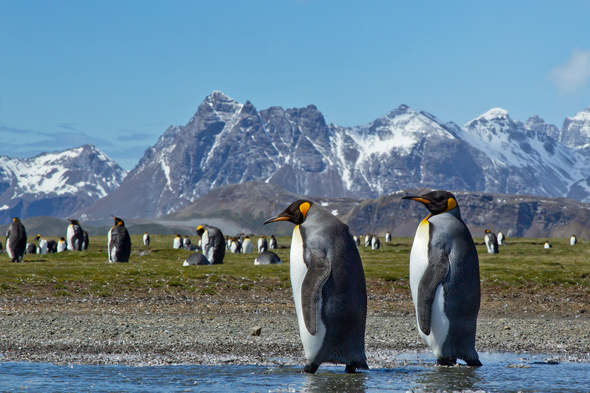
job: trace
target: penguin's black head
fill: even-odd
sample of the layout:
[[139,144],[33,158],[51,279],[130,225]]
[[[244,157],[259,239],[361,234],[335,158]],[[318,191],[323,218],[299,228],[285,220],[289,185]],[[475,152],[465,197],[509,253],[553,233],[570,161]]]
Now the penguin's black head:
[[68,219],[68,221],[70,221],[72,225],[79,225],[79,224],[78,220],[72,219]]
[[113,216],[112,217],[114,218],[115,226],[125,226],[124,221],[121,219],[117,217]]
[[202,237],[203,234],[205,230],[203,226],[201,225],[200,224],[197,228],[197,232],[198,236]]
[[64,237],[60,237],[60,241],[65,241],[65,238]]
[[38,240],[42,237],[41,236],[39,233],[36,237],[37,241]]
[[417,201],[425,205],[429,212],[434,215],[449,211],[456,208],[458,205],[455,196],[451,193],[447,191],[440,190],[436,190],[419,196],[405,196],[401,199],[409,199]]
[[13,220],[13,222],[19,223],[20,221],[21,220],[17,217],[14,217]]
[[313,202],[306,200],[298,200],[290,205],[287,209],[275,217],[271,218],[264,222],[264,224],[270,223],[278,221],[288,221],[294,223],[295,225],[299,225],[303,223],[311,206]]
[[490,233],[490,231],[491,230],[487,229],[484,231],[486,234]]

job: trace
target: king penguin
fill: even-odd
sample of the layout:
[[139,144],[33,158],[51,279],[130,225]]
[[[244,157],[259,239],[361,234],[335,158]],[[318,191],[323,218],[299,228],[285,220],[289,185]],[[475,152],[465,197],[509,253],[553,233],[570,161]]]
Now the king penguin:
[[265,236],[264,235],[260,237],[257,244],[258,244],[258,252],[261,253],[262,253],[268,250],[268,243]]
[[185,235],[185,237],[182,244],[182,248],[187,249],[188,247],[191,243],[191,241],[188,235]]
[[51,239],[47,241],[48,254],[49,253],[56,253],[57,251],[57,242],[54,240]]
[[424,204],[431,214],[420,223],[416,232],[410,255],[410,286],[420,335],[432,350],[439,365],[455,365],[457,359],[462,359],[470,366],[482,366],[475,348],[477,317],[479,310],[481,297],[478,254],[470,232],[462,219],[456,199],[452,193],[439,190],[416,196],[406,196],[401,199],[410,199]]
[[343,363],[346,365],[346,372],[354,372],[358,369],[368,369],[364,346],[367,305],[367,297],[364,271],[359,253],[347,226],[323,207],[309,200],[298,200],[277,216],[267,220],[264,224],[280,221],[289,221],[296,225],[293,232],[290,257],[290,274],[301,339],[307,361],[304,372],[314,373],[323,362]]
[[491,254],[498,254],[499,252],[498,241],[496,235],[492,232],[486,228],[485,233],[485,238],[484,238],[488,253]]
[[82,246],[81,249],[84,250],[88,250],[89,244],[89,237],[87,231],[83,230],[82,242]]
[[550,249],[552,248],[552,244],[548,241],[550,240],[547,240],[544,245],[544,249]]
[[275,253],[271,251],[265,251],[257,257],[254,261],[254,265],[259,265],[278,264],[282,264],[282,261],[280,257]]
[[26,249],[27,241],[27,237],[25,228],[18,217],[14,217],[12,222],[7,231],[6,236],[6,251],[11,259],[12,262],[22,262]]
[[387,242],[391,242],[392,240],[392,236],[390,232],[388,230],[385,235],[385,241]]
[[43,255],[47,254],[48,250],[47,240],[46,242],[46,240],[42,238],[40,234],[39,233],[36,237],[36,238],[38,242],[36,253],[39,254]]
[[176,235],[173,241],[173,248],[176,249],[181,249],[182,247],[182,241],[183,243],[182,237],[180,234],[176,234]]
[[66,235],[67,245],[67,249],[71,251],[81,251],[83,239],[83,232],[81,226],[77,220],[67,219],[72,223],[68,226]]
[[372,236],[371,234],[367,234],[365,238],[365,247],[370,247],[372,243]]
[[570,239],[570,245],[573,246],[577,244],[577,240],[576,235],[572,235]]
[[148,232],[144,232],[143,239],[143,243],[145,246],[149,246],[150,244],[150,237]]
[[274,235],[271,235],[271,238],[269,242],[269,249],[273,250],[278,248],[277,240],[276,239]]
[[505,234],[504,236],[503,232],[498,232],[497,238],[498,240],[498,245],[500,246],[504,246],[505,244]]
[[60,239],[57,244],[57,253],[66,251],[67,247],[67,245],[64,237],[60,237]]
[[25,251],[25,254],[36,254],[37,252],[37,246],[33,243],[27,243]]
[[378,250],[380,247],[380,242],[378,236],[373,236],[372,239],[371,246],[373,250]]
[[225,241],[224,236],[220,229],[206,224],[198,225],[197,234],[201,237],[203,253],[212,265],[218,264],[222,264],[225,254]]
[[242,252],[245,253],[252,253],[252,243],[248,236],[246,236],[243,241],[242,248]]
[[114,220],[114,226],[108,231],[108,255],[110,263],[117,262],[129,262],[129,259],[131,251],[131,241],[123,220],[113,216]]

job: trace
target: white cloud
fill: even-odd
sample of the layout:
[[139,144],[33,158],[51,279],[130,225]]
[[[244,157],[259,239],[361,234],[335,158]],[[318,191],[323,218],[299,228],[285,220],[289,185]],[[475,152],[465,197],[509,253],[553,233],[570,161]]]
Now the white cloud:
[[551,71],[548,76],[551,81],[558,87],[561,93],[572,93],[580,89],[585,86],[590,78],[590,50],[586,50],[574,49],[571,57],[567,63],[556,66]]

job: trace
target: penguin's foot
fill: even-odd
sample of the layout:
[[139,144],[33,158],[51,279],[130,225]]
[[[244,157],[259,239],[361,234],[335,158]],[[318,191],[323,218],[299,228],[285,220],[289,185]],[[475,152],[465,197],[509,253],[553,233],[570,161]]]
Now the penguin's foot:
[[442,366],[454,366],[457,364],[456,360],[458,359],[454,358],[440,358],[438,359],[437,360],[437,365]]
[[351,365],[346,365],[345,370],[346,373],[357,373],[356,368],[355,366]]
[[319,366],[320,365],[318,365],[311,363],[312,364],[308,364],[303,368],[302,372],[311,374],[315,374]]
[[466,361],[467,365],[467,366],[474,367],[481,367],[482,365],[482,364],[479,359],[463,359]]

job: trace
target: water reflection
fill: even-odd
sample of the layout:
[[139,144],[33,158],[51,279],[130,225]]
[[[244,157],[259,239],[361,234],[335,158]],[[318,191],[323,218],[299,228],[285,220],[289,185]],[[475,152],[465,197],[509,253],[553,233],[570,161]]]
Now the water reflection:
[[331,373],[318,373],[314,375],[306,375],[306,380],[302,387],[303,392],[315,393],[336,392],[365,393],[366,389],[366,382],[369,377],[366,373],[347,374],[343,373]]
[[433,366],[426,369],[416,380],[417,385],[423,385],[426,390],[431,391],[456,391],[475,390],[482,389],[482,378],[478,368],[464,366],[444,367]]

